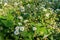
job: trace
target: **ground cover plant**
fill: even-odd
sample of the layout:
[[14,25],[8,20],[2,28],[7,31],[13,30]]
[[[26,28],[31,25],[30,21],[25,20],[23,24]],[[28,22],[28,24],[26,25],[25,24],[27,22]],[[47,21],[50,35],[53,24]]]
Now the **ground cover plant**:
[[58,0],[0,0],[0,40],[60,40],[60,1]]

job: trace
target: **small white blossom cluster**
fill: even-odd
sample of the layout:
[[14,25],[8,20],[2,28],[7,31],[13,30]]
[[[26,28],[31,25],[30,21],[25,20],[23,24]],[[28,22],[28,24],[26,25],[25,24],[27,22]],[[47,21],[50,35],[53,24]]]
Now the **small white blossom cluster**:
[[21,12],[25,12],[25,10],[24,6],[20,6],[20,10]]
[[30,4],[26,4],[28,5],[26,6],[30,8],[32,6]]
[[4,3],[4,6],[7,6],[8,4],[9,3]]
[[24,26],[19,27],[18,25],[16,28],[15,26],[15,29],[14,34],[17,35],[21,32],[18,31],[24,31]]
[[18,22],[18,25],[22,25],[22,23]]
[[46,13],[46,17],[49,17],[50,13]]
[[14,34],[17,35],[19,34],[19,31],[14,31]]
[[25,16],[27,13],[24,13]]
[[20,3],[15,2],[14,5],[15,6],[16,6]]
[[17,35],[19,34],[19,27],[18,25],[15,29],[14,34]]
[[[25,30],[24,26],[19,27],[18,25],[16,28],[15,26],[15,29],[14,34],[17,35],[21,32],[18,31],[24,31]],[[34,32],[35,31],[38,29],[35,27],[32,28]]]
[[52,4],[52,2],[49,2],[49,4]]
[[27,23],[28,21],[29,20],[24,20],[24,23]]
[[20,31],[24,31],[24,27],[20,27]]
[[36,31],[38,29],[35,27],[33,27],[33,31]]
[[37,6],[35,9],[38,10]]
[[56,9],[56,11],[60,11],[60,9]]
[[18,16],[18,20],[19,19],[23,20],[23,17],[22,16]]

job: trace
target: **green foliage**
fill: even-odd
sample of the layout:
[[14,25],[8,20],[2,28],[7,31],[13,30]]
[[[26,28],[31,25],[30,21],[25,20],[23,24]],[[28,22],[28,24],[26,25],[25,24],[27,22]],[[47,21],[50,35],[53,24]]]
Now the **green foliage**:
[[[59,0],[58,1],[50,0],[52,1],[46,0],[48,1],[44,0],[13,0],[9,1],[11,0],[3,1],[4,0],[0,1],[0,40],[60,40],[60,38],[59,34],[60,36],[60,6],[59,2],[60,4]],[[59,36],[58,38],[57,36],[58,36]]]

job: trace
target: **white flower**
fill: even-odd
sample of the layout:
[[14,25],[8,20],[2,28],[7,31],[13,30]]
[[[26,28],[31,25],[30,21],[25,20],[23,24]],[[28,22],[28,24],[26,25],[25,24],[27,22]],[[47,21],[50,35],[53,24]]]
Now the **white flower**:
[[14,5],[15,6],[16,6],[20,3],[15,2]]
[[26,6],[30,8],[30,4],[26,4],[28,5]]
[[46,17],[49,17],[50,13],[48,13],[47,12]]
[[17,35],[19,34],[19,31],[14,31],[14,34]]
[[8,4],[9,3],[5,3],[4,6],[7,6]]
[[35,27],[33,27],[33,31],[37,30],[37,28]]
[[27,13],[24,13],[25,16]]
[[56,9],[56,11],[60,11],[60,9]]
[[52,4],[52,2],[49,2],[49,4]]
[[24,18],[22,16],[18,16],[18,18],[22,20]]
[[19,25],[22,25],[22,23],[18,22]]
[[24,23],[27,23],[28,21],[29,20],[24,20]]
[[22,12],[26,11],[24,10],[26,9],[22,6],[20,6],[21,13]]
[[35,9],[38,10],[37,6]]
[[14,30],[19,30],[19,26],[18,26],[14,28],[16,29]]
[[20,31],[24,31],[24,27],[20,27]]

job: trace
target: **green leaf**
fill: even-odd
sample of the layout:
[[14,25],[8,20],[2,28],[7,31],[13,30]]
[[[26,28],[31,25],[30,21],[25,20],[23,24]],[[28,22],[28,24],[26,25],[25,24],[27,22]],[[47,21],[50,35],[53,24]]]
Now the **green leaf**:
[[46,34],[47,34],[47,29],[45,27],[41,27],[40,30],[40,34],[42,31],[43,35]]
[[1,40],[5,39],[3,37],[3,35],[4,34],[0,33],[0,40]]
[[14,25],[13,21],[9,20],[1,20],[3,24],[4,25],[6,26],[4,27],[12,27]]
[[11,15],[13,14],[8,14],[7,16],[7,20],[13,20],[15,18]]

